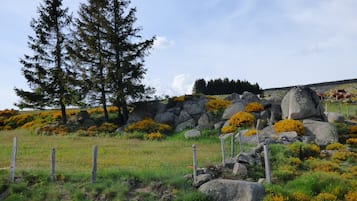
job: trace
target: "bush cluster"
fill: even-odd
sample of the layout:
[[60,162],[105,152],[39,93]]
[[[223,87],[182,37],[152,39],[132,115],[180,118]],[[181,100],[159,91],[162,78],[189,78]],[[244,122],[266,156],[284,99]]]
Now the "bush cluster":
[[303,135],[304,133],[304,126],[302,122],[298,120],[288,119],[283,119],[285,120],[281,120],[275,123],[273,127],[275,132],[278,133],[285,132],[294,131],[299,135]]
[[245,112],[259,112],[264,110],[264,106],[258,102],[250,102],[252,103],[248,103],[245,107]]
[[205,107],[207,111],[212,112],[217,112],[217,111],[226,109],[230,104],[231,106],[231,101],[219,99],[211,99],[206,103]]
[[221,130],[222,133],[228,133],[229,131],[234,132],[239,128],[237,127],[249,127],[253,125],[255,118],[253,115],[247,112],[238,112],[232,116],[231,117],[229,120],[229,125],[224,126]]
[[164,135],[159,132],[155,132],[147,134],[144,135],[144,139],[149,140],[161,140],[165,138],[165,135]]
[[166,133],[164,132],[169,132],[173,129],[169,125],[155,122],[153,119],[149,118],[148,118],[128,125],[125,129],[126,132],[133,132],[135,131],[148,133],[159,132]]

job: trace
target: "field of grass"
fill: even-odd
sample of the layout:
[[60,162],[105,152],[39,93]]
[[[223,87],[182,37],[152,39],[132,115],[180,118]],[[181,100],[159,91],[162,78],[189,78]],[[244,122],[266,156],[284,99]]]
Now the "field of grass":
[[[94,137],[62,136],[38,136],[24,130],[0,131],[0,201],[3,195],[13,192],[15,197],[9,196],[4,200],[26,200],[26,196],[33,200],[94,200],[97,194],[111,197],[103,200],[130,200],[127,195],[130,190],[125,183],[129,180],[138,180],[145,185],[150,186],[153,181],[159,181],[170,187],[171,194],[175,195],[176,200],[187,200],[191,196],[193,200],[204,196],[194,190],[190,182],[186,181],[183,176],[192,172],[192,144],[196,144],[198,162],[200,167],[219,163],[221,157],[219,140],[215,137],[197,140],[184,140],[183,133],[178,133],[162,141],[150,141],[134,139],[128,139],[121,137]],[[15,177],[20,180],[9,186],[8,180],[13,138],[17,136],[18,145]],[[92,150],[94,145],[98,146],[97,184],[91,184],[90,180],[92,161]],[[50,153],[52,148],[56,148],[56,173],[58,181],[54,183],[49,182],[50,166]],[[144,194],[145,200],[157,200],[157,195],[148,195]],[[30,183],[36,183],[36,186],[31,186]],[[79,195],[78,199],[71,195]],[[112,185],[119,186],[115,189]],[[38,197],[38,193],[44,196]],[[4,193],[2,189],[7,189]]]
[[342,103],[341,101],[335,102],[327,101],[325,101],[322,103],[325,110],[325,111],[330,112],[335,112],[343,114],[346,117],[357,116],[357,102],[353,103]]

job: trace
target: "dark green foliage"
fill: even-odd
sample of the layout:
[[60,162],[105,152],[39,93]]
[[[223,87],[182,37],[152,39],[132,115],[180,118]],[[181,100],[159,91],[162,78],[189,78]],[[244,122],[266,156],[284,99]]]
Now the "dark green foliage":
[[193,89],[193,93],[202,93],[208,95],[218,95],[236,93],[241,94],[245,91],[248,91],[253,93],[258,94],[262,93],[262,89],[260,87],[257,83],[253,84],[247,81],[235,80],[237,81],[231,80],[227,78],[222,79],[224,80],[220,79],[210,80],[206,82],[204,79],[199,79],[195,81]]
[[76,92],[78,89],[75,85],[76,76],[69,64],[67,53],[64,48],[68,38],[67,34],[71,21],[71,16],[68,15],[68,8],[62,9],[62,0],[45,0],[38,8],[39,19],[33,19],[31,23],[31,28],[35,31],[35,36],[29,36],[28,46],[33,51],[33,55],[24,55],[20,62],[23,66],[22,70],[23,74],[29,85],[31,91],[15,88],[15,92],[22,100],[15,105],[21,108],[34,108],[41,109],[45,107],[60,107],[62,112],[62,120],[65,124],[67,120],[66,115],[66,105],[75,104],[77,99]]
[[214,200],[210,198],[204,194],[199,192],[188,192],[190,193],[185,193],[183,197],[178,199],[175,199],[175,201],[212,201]]
[[76,63],[79,70],[82,74],[82,84],[88,86],[83,90],[83,94],[90,103],[100,103],[104,108],[105,118],[108,122],[107,103],[109,102],[118,107],[118,123],[122,125],[126,123],[128,116],[128,102],[135,100],[142,99],[151,89],[144,86],[141,82],[146,72],[144,65],[144,58],[153,44],[154,38],[142,41],[139,33],[142,29],[134,27],[136,20],[135,14],[137,9],[129,7],[130,1],[124,0],[89,0],[87,4],[82,3],[79,12],[79,17],[76,23],[76,29],[73,35],[73,40],[68,48],[71,53],[72,60]]

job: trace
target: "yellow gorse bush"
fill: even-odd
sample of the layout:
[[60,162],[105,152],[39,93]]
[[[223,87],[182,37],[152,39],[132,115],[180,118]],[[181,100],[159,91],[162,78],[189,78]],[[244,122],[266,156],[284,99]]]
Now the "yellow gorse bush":
[[245,112],[259,112],[264,110],[264,106],[261,104],[257,102],[250,102],[252,103],[248,103],[245,107]]
[[311,201],[311,197],[301,192],[293,192],[289,197],[291,201]]
[[345,200],[348,201],[357,201],[357,191],[350,191],[346,194],[345,195]]
[[245,133],[243,134],[248,137],[254,135],[258,134],[257,133],[257,130],[255,129],[251,129],[249,130]]
[[297,132],[298,135],[303,135],[304,133],[304,126],[302,122],[298,120],[288,119],[283,119],[285,120],[281,120],[275,123],[273,127],[275,132],[277,133],[293,131]]
[[334,143],[330,144],[326,146],[326,150],[339,150],[344,148],[344,145],[340,143]]
[[226,109],[230,104],[231,106],[231,101],[219,99],[211,99],[206,103],[205,107],[207,111],[216,111]]
[[252,126],[254,122],[255,119],[253,115],[249,113],[245,112],[238,112],[232,116],[229,120],[229,125],[224,126],[221,130],[222,133],[226,133],[235,132],[240,126],[245,127]]
[[222,127],[221,131],[223,134],[235,132],[237,131],[237,127],[236,126],[228,125],[223,127]]
[[126,132],[132,132],[136,131],[149,133],[154,132],[169,132],[173,129],[169,125],[155,122],[153,119],[149,118],[148,118],[128,125],[125,129]]
[[334,195],[330,193],[320,193],[316,196],[315,200],[318,201],[336,201],[337,197]]
[[153,133],[145,134],[144,137],[144,139],[151,140],[161,140],[165,138],[165,135],[164,135],[159,132],[155,132]]
[[352,134],[357,134],[357,126],[355,125],[353,126],[349,126],[349,127],[348,130],[349,128],[349,133]]
[[350,138],[348,139],[347,139],[346,143],[351,145],[352,146],[357,146],[357,138]]
[[253,125],[255,119],[253,115],[247,112],[238,112],[232,116],[229,120],[230,125],[238,127],[241,126],[249,126]]
[[173,101],[176,102],[184,102],[185,100],[185,96],[180,96],[178,97],[173,97]]

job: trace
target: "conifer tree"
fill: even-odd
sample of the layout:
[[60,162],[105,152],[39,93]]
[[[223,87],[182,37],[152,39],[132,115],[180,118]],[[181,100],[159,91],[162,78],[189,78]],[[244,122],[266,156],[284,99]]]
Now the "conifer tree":
[[[118,122],[120,125],[125,124],[128,118],[128,105],[129,101],[137,100],[144,97],[151,89],[141,83],[147,70],[144,67],[144,58],[153,44],[154,38],[142,41],[139,33],[142,29],[134,27],[136,20],[135,14],[136,10],[135,8],[128,9],[130,2],[129,0],[88,0],[87,4],[82,4],[79,13],[79,17],[76,23],[77,30],[75,39],[72,44],[72,56],[79,61],[81,71],[88,76],[90,89],[88,93],[92,101],[96,101],[103,105],[105,113],[107,103],[111,103],[119,108],[118,113]],[[106,120],[108,120],[107,113]]]
[[72,91],[77,89],[74,85],[76,75],[69,66],[67,54],[64,47],[67,40],[68,29],[71,22],[71,17],[68,13],[68,8],[62,8],[62,0],[44,0],[38,8],[38,19],[32,19],[31,26],[35,33],[35,36],[29,36],[28,46],[32,51],[33,55],[26,55],[19,61],[23,65],[22,72],[29,85],[30,91],[23,90],[15,87],[15,92],[22,100],[15,105],[21,108],[33,108],[42,109],[46,107],[61,107],[62,123],[67,123],[66,110],[66,105],[74,104],[76,100],[75,93]]
[[107,107],[109,91],[108,82],[108,47],[107,42],[105,39],[107,34],[104,28],[108,24],[106,17],[108,1],[104,0],[89,0],[87,4],[83,3],[81,5],[78,13],[79,17],[75,20],[75,29],[73,33],[73,37],[70,44],[67,48],[69,51],[72,59],[77,65],[77,70],[81,73],[82,92],[87,96],[91,104],[101,104],[103,108],[106,122],[109,120]]

